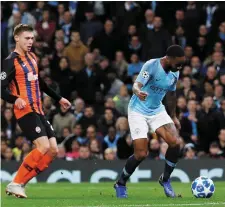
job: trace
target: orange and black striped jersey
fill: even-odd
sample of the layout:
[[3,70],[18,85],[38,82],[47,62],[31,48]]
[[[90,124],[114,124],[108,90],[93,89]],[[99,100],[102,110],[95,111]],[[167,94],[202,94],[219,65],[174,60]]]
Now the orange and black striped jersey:
[[57,100],[60,100],[61,96],[60,96],[50,89],[44,81],[38,77],[38,69],[36,56],[30,52],[26,53],[26,55],[22,56],[15,52],[12,52],[3,62],[3,69],[0,76],[1,80],[2,99],[6,101],[11,103],[15,103],[16,99],[19,97],[26,101],[27,104],[25,108],[21,110],[14,106],[14,112],[17,119],[18,119],[31,112],[35,112],[44,115],[42,104],[41,95],[41,90],[50,96]]

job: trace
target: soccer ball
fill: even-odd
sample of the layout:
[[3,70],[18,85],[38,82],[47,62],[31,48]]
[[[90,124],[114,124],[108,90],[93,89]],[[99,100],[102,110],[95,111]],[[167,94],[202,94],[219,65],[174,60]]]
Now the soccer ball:
[[214,194],[215,190],[215,186],[212,180],[204,176],[201,176],[197,178],[192,182],[191,188],[193,195],[197,198],[209,198]]

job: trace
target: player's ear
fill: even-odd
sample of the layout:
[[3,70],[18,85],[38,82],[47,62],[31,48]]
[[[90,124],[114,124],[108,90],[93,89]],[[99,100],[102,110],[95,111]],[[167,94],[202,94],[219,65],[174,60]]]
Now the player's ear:
[[20,36],[16,35],[14,37],[15,42],[18,42],[19,41],[19,37]]
[[170,64],[171,63],[173,62],[173,58],[171,56],[167,56]]

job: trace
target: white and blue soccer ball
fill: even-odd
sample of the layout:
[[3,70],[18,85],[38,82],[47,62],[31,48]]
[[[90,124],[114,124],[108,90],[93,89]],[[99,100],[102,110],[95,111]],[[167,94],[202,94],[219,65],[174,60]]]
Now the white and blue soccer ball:
[[215,190],[215,186],[212,180],[204,176],[201,176],[197,178],[192,182],[191,188],[193,195],[197,198],[209,198],[214,194]]

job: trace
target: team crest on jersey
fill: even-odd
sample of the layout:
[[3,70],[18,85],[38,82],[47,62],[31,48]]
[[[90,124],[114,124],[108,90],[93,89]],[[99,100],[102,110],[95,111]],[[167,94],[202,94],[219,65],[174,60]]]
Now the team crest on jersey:
[[41,132],[41,128],[37,126],[35,129],[36,132],[39,133]]
[[28,81],[38,80],[36,79],[38,79],[38,75],[37,74],[33,74],[33,72],[29,72],[28,75]]
[[144,79],[148,79],[149,78],[149,74],[148,71],[144,71],[142,72],[142,76]]
[[137,135],[139,134],[141,130],[138,128],[137,129],[136,127],[135,132]]
[[0,78],[1,80],[5,80],[7,76],[6,71],[5,73],[4,71],[0,73]]

